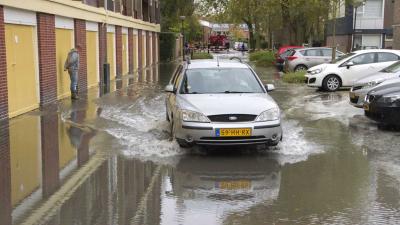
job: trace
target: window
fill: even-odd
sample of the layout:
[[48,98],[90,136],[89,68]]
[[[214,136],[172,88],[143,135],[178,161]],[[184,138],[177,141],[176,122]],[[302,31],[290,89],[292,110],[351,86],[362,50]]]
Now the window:
[[368,53],[364,54],[357,56],[350,60],[352,62],[356,65],[368,64],[373,63],[375,62],[374,57],[375,59],[375,53]]
[[364,7],[364,17],[382,17],[382,11],[383,1],[381,0],[367,0]]
[[216,93],[224,93],[228,94],[233,93],[262,93],[264,92],[261,85],[256,78],[256,77],[250,69],[230,68],[224,69],[192,69],[186,71],[186,76],[184,80],[180,89],[180,93],[185,94],[193,94]]
[[330,57],[332,56],[332,49],[323,49],[322,52],[323,56]]
[[309,49],[311,50],[306,50],[305,52],[305,56],[322,56],[321,51],[322,50],[316,49]]
[[400,60],[398,59],[400,58],[396,55],[392,53],[378,53],[378,62],[387,62]]

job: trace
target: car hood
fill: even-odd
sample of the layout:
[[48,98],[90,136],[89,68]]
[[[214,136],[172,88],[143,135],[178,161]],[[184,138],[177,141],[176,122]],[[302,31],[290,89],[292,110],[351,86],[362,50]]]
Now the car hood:
[[380,83],[386,80],[395,78],[399,78],[399,73],[391,73],[379,72],[374,74],[370,76],[368,76],[366,77],[356,81],[354,85],[360,85],[367,84],[367,83],[375,81],[375,82]]
[[185,109],[200,112],[207,116],[211,115],[230,114],[245,114],[258,115],[267,110],[277,107],[276,103],[268,94],[264,93],[256,93],[252,94],[191,94],[179,95],[177,98],[177,102],[182,109]]
[[400,90],[400,79],[391,79],[382,83],[378,86],[371,90],[368,94],[381,95],[382,95],[395,92],[399,92]]

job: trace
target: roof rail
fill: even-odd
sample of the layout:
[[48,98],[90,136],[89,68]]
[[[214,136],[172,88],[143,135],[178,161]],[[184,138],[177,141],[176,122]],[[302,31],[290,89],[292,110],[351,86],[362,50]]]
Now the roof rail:
[[243,63],[242,59],[240,57],[235,56],[228,58],[231,60],[237,60],[241,63]]

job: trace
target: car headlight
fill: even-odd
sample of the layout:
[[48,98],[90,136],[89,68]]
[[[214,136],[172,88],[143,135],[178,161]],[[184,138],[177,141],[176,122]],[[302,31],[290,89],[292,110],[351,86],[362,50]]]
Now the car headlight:
[[206,116],[201,113],[193,111],[187,110],[181,110],[182,120],[186,122],[194,122],[209,123],[210,121]]
[[319,68],[308,71],[309,74],[314,75],[318,74],[324,71],[326,67],[319,67]]
[[400,93],[393,93],[395,94],[390,94],[382,96],[381,99],[378,99],[382,102],[391,104],[397,102],[395,101],[400,101]]
[[279,108],[274,108],[263,112],[256,118],[255,122],[261,122],[272,121],[279,120],[280,118],[280,112]]
[[380,81],[373,81],[369,82],[363,85],[361,89],[369,89],[374,87],[380,84],[381,83],[383,82]]

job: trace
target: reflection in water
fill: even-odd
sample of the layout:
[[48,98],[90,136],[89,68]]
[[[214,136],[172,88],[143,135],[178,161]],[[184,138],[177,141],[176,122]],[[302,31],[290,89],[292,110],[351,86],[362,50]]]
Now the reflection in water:
[[[279,164],[275,160],[265,157],[258,157],[254,155],[237,155],[232,157],[220,156],[213,156],[209,157],[197,156],[187,156],[181,159],[176,167],[170,171],[169,175],[164,178],[162,220],[163,224],[219,224],[230,215],[235,214],[242,213],[261,203],[265,204],[273,202],[278,196],[281,176]],[[177,214],[170,214],[170,208],[176,208]]]

